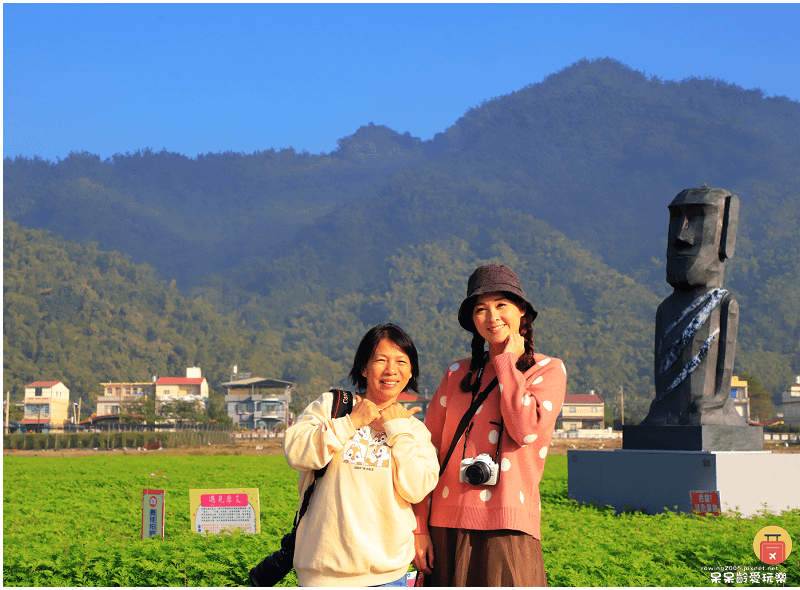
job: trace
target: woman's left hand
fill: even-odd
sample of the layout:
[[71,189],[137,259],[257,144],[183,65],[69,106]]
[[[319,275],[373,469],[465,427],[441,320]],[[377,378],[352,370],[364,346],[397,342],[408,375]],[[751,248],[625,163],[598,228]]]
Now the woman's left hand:
[[513,353],[517,359],[525,352],[525,347],[524,338],[519,334],[511,334],[507,339],[502,353]]

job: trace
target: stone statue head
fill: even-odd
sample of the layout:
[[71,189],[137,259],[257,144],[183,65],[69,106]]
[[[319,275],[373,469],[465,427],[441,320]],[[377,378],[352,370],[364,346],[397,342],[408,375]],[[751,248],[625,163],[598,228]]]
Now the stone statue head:
[[668,207],[670,214],[667,251],[667,282],[677,290],[691,290],[700,286],[721,287],[725,260],[733,256],[738,222],[738,197],[723,189],[702,187],[687,189],[678,194]]

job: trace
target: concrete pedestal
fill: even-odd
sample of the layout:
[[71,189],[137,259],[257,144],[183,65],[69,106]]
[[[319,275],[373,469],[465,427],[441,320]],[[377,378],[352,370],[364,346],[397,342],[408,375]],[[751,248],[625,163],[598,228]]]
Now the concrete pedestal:
[[762,451],[764,447],[763,442],[763,426],[695,425],[672,426],[668,425],[634,425],[623,427],[623,449],[664,450],[709,451]]
[[581,450],[568,451],[568,497],[581,502],[612,506],[618,511],[629,508],[653,514],[668,511],[692,513],[690,491],[719,491],[721,510],[736,509],[745,516],[750,516],[766,508],[775,514],[788,509],[800,509],[800,454],[779,454],[766,451],[728,451],[724,452],[633,450],[620,449],[607,451]]

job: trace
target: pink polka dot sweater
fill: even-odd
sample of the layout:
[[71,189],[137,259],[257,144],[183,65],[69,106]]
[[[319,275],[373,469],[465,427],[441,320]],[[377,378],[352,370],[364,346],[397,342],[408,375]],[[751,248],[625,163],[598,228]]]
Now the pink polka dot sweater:
[[[565,396],[566,370],[561,360],[535,354],[536,364],[523,374],[514,367],[516,360],[510,352],[496,356],[486,367],[482,379],[481,391],[497,376],[499,381],[473,417],[471,430],[466,435],[466,451],[463,436],[456,446],[445,471],[429,498],[413,507],[418,520],[416,534],[426,534],[429,509],[431,526],[483,530],[508,529],[522,531],[540,539],[541,510],[539,486],[555,424]],[[469,358],[454,363],[449,366],[427,412],[426,424],[432,435],[432,442],[442,460],[450,445],[458,424],[471,403],[471,393],[461,391],[459,384],[469,368]],[[501,417],[504,424],[500,440],[499,475],[497,485],[475,485],[459,482],[460,463],[463,457],[472,458],[484,452],[495,459]]]

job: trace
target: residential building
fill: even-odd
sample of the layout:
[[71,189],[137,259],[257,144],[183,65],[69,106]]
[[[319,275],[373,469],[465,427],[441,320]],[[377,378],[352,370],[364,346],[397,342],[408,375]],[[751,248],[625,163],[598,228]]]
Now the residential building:
[[731,382],[731,396],[734,400],[734,406],[737,412],[741,416],[748,420],[750,419],[750,408],[748,390],[748,382],[741,380],[737,376],[733,375]]
[[122,413],[126,413],[126,408],[132,404],[141,402],[146,399],[155,395],[155,388],[156,384],[155,380],[148,382],[124,382],[102,383],[104,391],[104,395],[98,397],[96,415],[116,415]]
[[25,385],[25,402],[24,418],[19,422],[23,430],[39,432],[60,431],[64,429],[64,422],[68,421],[70,405],[69,396],[69,390],[61,381],[36,381]]
[[206,411],[209,395],[208,381],[202,376],[200,367],[188,367],[186,371],[186,377],[165,377],[157,379],[155,383],[155,413],[167,416],[170,422],[175,422],[176,419],[171,409],[179,402],[187,402],[195,405],[196,410],[202,412]]
[[[284,381],[259,377],[251,377],[249,373],[239,373],[234,366],[230,381],[222,384],[227,389],[228,393],[225,397],[226,410],[234,425],[252,430],[271,430],[281,423],[288,426],[292,417],[289,407],[291,400],[291,391],[292,383]],[[283,390],[283,394],[268,393],[267,390]]]
[[566,395],[560,415],[564,430],[603,429],[604,425],[604,401],[592,390],[590,394],[574,394]]
[[787,389],[782,392],[781,401],[781,408],[783,415],[783,420],[785,424],[793,426],[800,426],[800,376],[796,376],[794,384],[790,385]]

